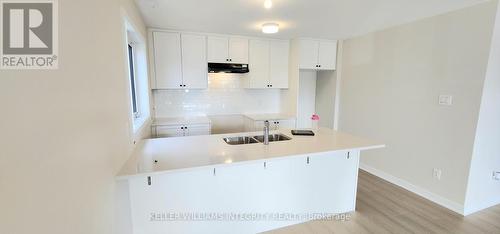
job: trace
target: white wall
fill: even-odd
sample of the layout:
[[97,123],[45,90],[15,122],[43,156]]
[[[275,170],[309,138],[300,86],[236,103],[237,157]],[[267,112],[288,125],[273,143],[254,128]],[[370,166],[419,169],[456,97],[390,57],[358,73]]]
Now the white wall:
[[209,74],[209,82],[208,89],[202,90],[156,90],[153,92],[156,109],[156,117],[173,117],[186,116],[209,115],[225,115],[251,113],[279,113],[281,98],[279,89],[243,89],[243,75],[239,74],[231,74],[217,73],[215,74]]
[[316,86],[315,109],[316,113],[320,116],[319,126],[328,128],[333,129],[334,126],[335,112],[336,84],[337,80],[335,71],[321,71],[317,73]]
[[124,8],[145,33],[145,28],[132,0],[74,0],[70,1],[59,1],[59,69],[32,71],[0,70],[0,104],[2,111],[0,118],[0,233],[11,234],[109,234],[113,232],[113,211],[114,173],[129,155],[131,149],[129,107],[127,88],[128,77],[126,73],[123,26],[120,7]]
[[[388,147],[382,150],[367,152],[362,155],[362,165],[396,179],[459,212],[463,209],[467,181],[484,81],[497,2],[493,1],[450,13],[358,37],[345,41],[343,46],[340,115],[340,130],[378,140],[385,143]],[[440,94],[454,95],[454,102],[452,106],[438,106],[438,98]],[[433,168],[439,168],[443,171],[441,180],[437,180],[432,177]]]
[[497,14],[486,76],[483,92],[475,141],[468,182],[467,193],[465,207],[465,213],[471,213],[500,203],[500,181],[493,180],[493,171],[500,171],[500,15],[500,6],[498,6]]
[[300,70],[299,75],[298,99],[297,108],[297,128],[312,128],[312,123],[311,119],[312,115],[316,113],[315,107],[316,103],[316,82],[317,76],[316,71]]

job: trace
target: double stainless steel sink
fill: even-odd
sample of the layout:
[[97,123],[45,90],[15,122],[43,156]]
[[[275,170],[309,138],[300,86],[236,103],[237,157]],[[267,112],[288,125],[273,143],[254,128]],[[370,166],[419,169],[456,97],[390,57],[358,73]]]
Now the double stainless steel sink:
[[[250,137],[251,136],[246,136],[228,137],[224,138],[224,140],[227,144],[232,145],[252,144],[257,143],[263,143],[264,141],[264,136],[262,135],[258,135],[260,136],[256,136]],[[270,134],[269,137],[269,142],[282,141],[291,140],[292,138],[282,134]]]

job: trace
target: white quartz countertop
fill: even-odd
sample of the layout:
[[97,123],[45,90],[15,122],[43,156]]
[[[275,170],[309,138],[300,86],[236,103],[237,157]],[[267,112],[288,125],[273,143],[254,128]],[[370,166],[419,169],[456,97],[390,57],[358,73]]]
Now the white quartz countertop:
[[163,173],[232,164],[271,159],[290,156],[317,153],[350,150],[365,150],[385,147],[383,144],[328,129],[315,130],[315,136],[295,136],[291,134],[289,130],[272,131],[271,133],[281,133],[293,139],[287,141],[271,142],[267,145],[259,143],[240,145],[229,145],[223,139],[224,137],[239,136],[251,136],[262,135],[262,132],[239,133],[227,134],[181,137],[149,139],[140,142],[129,159],[118,174],[117,179],[125,179],[129,177]]
[[269,114],[244,114],[246,117],[255,121],[276,120],[282,120],[295,119],[295,117],[290,115],[278,113],[271,113]]
[[157,118],[155,119],[152,124],[153,126],[157,126],[162,125],[160,126],[171,125],[194,124],[210,124],[211,122],[209,118],[205,116],[194,116],[192,117],[177,117]]

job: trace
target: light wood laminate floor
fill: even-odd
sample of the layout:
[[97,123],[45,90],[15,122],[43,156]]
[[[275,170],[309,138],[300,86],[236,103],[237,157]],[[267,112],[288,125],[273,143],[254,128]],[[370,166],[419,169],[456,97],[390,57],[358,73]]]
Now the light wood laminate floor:
[[397,234],[412,233],[450,233],[457,234],[461,233],[474,234],[487,233],[500,234],[500,205],[479,212],[466,217],[459,215],[408,191],[361,170],[359,176],[356,212],[350,214],[350,219],[346,221],[331,220],[327,221],[312,221],[275,230],[266,233],[279,234],[304,234],[359,233],[393,233]]

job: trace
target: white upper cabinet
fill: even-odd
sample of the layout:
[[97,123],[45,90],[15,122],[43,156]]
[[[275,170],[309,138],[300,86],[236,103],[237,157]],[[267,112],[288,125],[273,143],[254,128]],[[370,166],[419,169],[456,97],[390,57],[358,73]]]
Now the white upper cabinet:
[[202,89],[207,88],[208,84],[208,80],[206,42],[206,36],[194,34],[185,34],[169,32],[153,32],[153,38],[155,86],[153,86],[157,89]]
[[227,37],[223,37],[209,36],[208,39],[208,62],[213,63],[228,63],[229,61],[229,41]]
[[299,39],[299,68],[302,69],[328,70],[335,70],[336,68],[337,45],[337,41],[331,41],[308,39]]
[[157,89],[178,88],[182,88],[182,75],[181,52],[181,37],[180,33],[156,32],[153,33],[154,53],[155,86]]
[[269,45],[269,41],[266,40],[252,39],[249,44],[249,68],[250,72],[247,74],[248,79],[247,88],[269,88],[269,72],[270,66]]
[[229,37],[229,57],[230,63],[241,64],[248,64],[249,62],[249,51],[248,53],[249,47],[249,40],[244,38]]
[[206,50],[206,36],[202,35],[190,34],[181,34],[182,48],[182,70],[183,84],[184,88],[199,89],[204,89],[208,87],[208,72]]
[[248,64],[248,39],[244,38],[236,37],[210,36],[208,38],[208,62],[213,63],[225,63],[244,64]]
[[330,42],[332,41],[322,41],[319,43],[319,47],[318,64],[320,65],[320,69],[325,70],[335,70],[336,68],[337,46],[337,42],[336,41]]
[[284,89],[288,88],[289,54],[290,44],[289,46],[289,41],[276,41],[272,40],[274,41],[270,41],[270,75],[269,73],[270,84],[272,88],[277,88]]
[[309,40],[301,39],[299,42],[299,67],[302,69],[316,69],[318,64],[319,46],[319,41],[313,40]]
[[289,51],[289,42],[284,40],[251,39],[249,45],[249,69],[250,71],[247,75],[248,81],[245,86],[248,88],[260,88],[258,89],[279,88],[284,89],[288,88],[288,73]]

